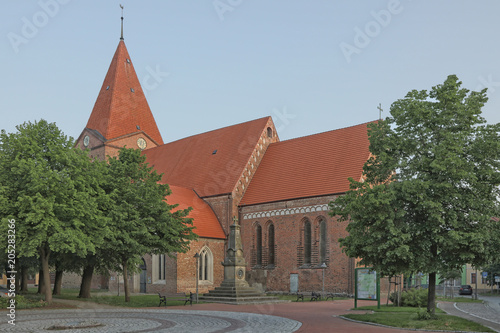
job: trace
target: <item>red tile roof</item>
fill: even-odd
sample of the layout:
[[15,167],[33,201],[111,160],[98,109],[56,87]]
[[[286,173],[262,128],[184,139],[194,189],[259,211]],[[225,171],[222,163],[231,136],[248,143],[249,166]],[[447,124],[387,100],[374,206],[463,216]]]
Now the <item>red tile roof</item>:
[[189,137],[157,147],[146,150],[147,161],[150,165],[154,166],[158,173],[164,173],[163,181],[170,184],[194,189],[200,197],[231,193],[245,168],[262,134],[267,128],[268,124],[272,121],[269,116],[259,119],[219,129]]
[[167,196],[166,199],[167,203],[172,204],[180,204],[174,210],[174,211],[191,207],[194,209],[189,213],[188,217],[193,219],[194,232],[200,237],[206,238],[225,239],[226,237],[221,225],[210,206],[206,202],[199,198],[193,190],[176,186],[170,185],[171,195]]
[[359,125],[294,139],[273,143],[268,148],[242,200],[240,205],[249,205],[293,199],[326,195],[346,192],[349,188],[348,176],[358,181],[362,174],[362,168],[369,156],[369,144],[367,132],[367,123]]
[[125,135],[143,131],[153,139],[158,144],[163,144],[162,138],[148,104],[143,91],[136,74],[124,42],[120,41],[110,65],[86,127],[92,129],[97,130],[107,141]]

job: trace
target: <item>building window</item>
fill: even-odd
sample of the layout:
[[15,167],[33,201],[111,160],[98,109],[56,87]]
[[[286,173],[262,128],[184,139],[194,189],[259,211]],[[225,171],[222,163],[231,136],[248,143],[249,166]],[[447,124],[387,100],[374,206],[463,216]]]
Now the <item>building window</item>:
[[256,265],[258,266],[262,266],[262,227],[259,225],[257,225],[256,230]]
[[274,266],[275,264],[275,232],[274,225],[271,223],[268,228],[268,266]]
[[267,130],[267,134],[268,138],[272,138],[273,136],[273,131],[271,127],[268,127]]
[[208,247],[204,247],[200,253],[199,264],[199,280],[202,281],[212,281],[213,279],[213,257],[212,253]]
[[304,264],[306,265],[310,265],[311,263],[311,255],[312,239],[311,228],[311,224],[309,220],[306,220],[304,224]]
[[475,284],[476,282],[476,273],[471,273],[471,284]]
[[153,283],[165,283],[166,277],[166,267],[165,254],[162,254],[158,255],[152,255],[152,276]]
[[158,266],[158,280],[165,280],[165,272],[166,274],[165,265],[165,256],[166,255],[163,254],[159,255]]
[[481,276],[481,284],[487,284],[487,277],[484,277],[482,274]]
[[320,231],[320,252],[320,264],[326,263],[327,249],[327,233],[326,222],[323,218],[319,223]]

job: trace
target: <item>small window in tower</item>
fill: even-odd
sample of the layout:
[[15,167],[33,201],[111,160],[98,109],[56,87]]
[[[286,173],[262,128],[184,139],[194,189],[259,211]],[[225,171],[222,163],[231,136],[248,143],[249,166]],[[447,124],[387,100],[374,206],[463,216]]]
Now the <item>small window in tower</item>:
[[108,85],[106,88],[106,90],[109,90],[110,86]]
[[137,130],[140,130],[140,126],[138,125],[136,125]]
[[215,155],[217,152],[217,150],[214,150],[212,153],[212,155]]
[[136,91],[132,88],[130,88],[131,92],[135,93],[134,92]]
[[130,64],[130,61],[127,57],[126,62]]

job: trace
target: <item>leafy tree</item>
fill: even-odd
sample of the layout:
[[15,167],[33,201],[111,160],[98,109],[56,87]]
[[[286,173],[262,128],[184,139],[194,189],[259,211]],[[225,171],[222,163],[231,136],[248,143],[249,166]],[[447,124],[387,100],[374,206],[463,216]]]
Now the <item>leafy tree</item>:
[[111,269],[123,272],[125,295],[125,302],[130,300],[128,284],[129,270],[134,270],[143,255],[147,253],[153,254],[185,252],[189,249],[189,242],[197,237],[192,231],[192,220],[186,217],[191,209],[172,211],[176,206],[167,204],[165,198],[171,193],[168,185],[159,183],[162,178],[145,161],[146,157],[138,150],[122,148],[119,152],[119,156],[109,159],[108,181],[106,190],[112,201],[108,214],[111,233],[109,239],[105,242],[106,246],[103,250],[107,252],[107,261]]
[[361,182],[350,179],[350,190],[331,204],[331,215],[338,215],[339,220],[351,220],[347,228],[349,235],[339,241],[347,255],[361,258],[361,264],[372,266],[383,275],[392,276],[405,271],[429,273],[429,291],[427,310],[433,316],[435,311],[435,295],[436,273],[460,269],[463,264],[483,265],[495,251],[489,244],[493,244],[498,237],[498,225],[491,217],[497,214],[500,178],[500,155],[499,124],[488,125],[481,115],[481,109],[487,101],[486,90],[476,92],[461,88],[461,82],[452,74],[443,83],[432,88],[430,92],[414,90],[391,105],[391,117],[369,125],[369,135],[371,156],[364,167],[364,178]]
[[[86,153],[73,147],[73,141],[65,136],[54,123],[42,120],[34,123],[28,122],[17,126],[17,132],[8,134],[2,130],[0,137],[0,185],[5,203],[3,207],[4,216],[16,220],[16,249],[18,256],[29,257],[39,256],[43,273],[43,280],[45,299],[50,304],[52,300],[49,270],[49,258],[55,253],[73,253],[79,256],[84,256],[95,251],[95,237],[100,234],[104,236],[102,217],[97,205],[102,191],[94,185],[99,177],[94,173],[95,164],[91,162]],[[2,229],[8,224],[2,220]]]

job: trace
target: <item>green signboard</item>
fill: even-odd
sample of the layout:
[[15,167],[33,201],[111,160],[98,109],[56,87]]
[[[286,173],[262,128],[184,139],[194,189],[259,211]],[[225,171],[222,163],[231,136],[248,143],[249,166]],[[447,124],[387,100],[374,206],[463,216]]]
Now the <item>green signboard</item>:
[[376,271],[371,268],[355,268],[355,308],[357,308],[357,300],[368,300],[377,301],[378,307],[380,309],[380,279]]

